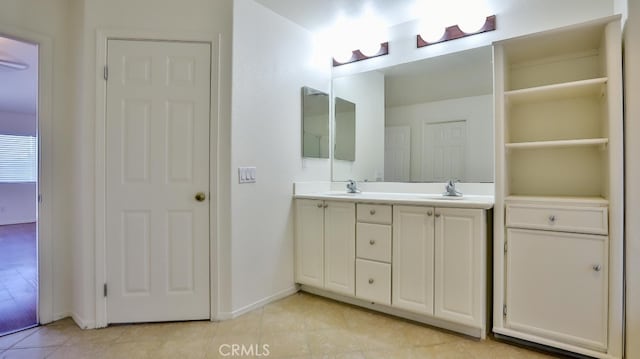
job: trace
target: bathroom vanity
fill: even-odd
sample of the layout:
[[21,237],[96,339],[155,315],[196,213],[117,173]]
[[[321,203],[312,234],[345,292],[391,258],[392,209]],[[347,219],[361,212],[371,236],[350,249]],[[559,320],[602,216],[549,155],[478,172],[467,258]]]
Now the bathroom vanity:
[[487,212],[493,207],[493,196],[444,197],[440,194],[366,192],[354,194],[343,192],[295,194],[295,279],[305,291],[406,318],[426,323],[481,338],[486,336],[487,260]]

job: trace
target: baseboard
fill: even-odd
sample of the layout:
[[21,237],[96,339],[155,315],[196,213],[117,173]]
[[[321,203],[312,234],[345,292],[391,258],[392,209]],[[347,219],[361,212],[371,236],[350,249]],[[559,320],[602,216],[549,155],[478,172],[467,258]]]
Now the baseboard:
[[266,305],[270,303],[281,299],[294,294],[300,290],[296,285],[279,292],[243,307],[231,312],[221,312],[212,320],[221,321],[233,319],[251,311],[257,309]]
[[88,321],[83,318],[79,315],[77,313],[73,312],[72,314],[71,312],[71,317],[78,326],[82,329],[95,329],[96,327],[95,321]]

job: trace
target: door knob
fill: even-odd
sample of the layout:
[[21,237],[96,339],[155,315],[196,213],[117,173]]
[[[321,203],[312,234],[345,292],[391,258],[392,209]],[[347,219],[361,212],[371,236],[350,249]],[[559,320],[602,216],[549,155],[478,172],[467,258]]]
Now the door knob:
[[195,199],[200,202],[204,201],[206,198],[206,194],[203,192],[199,192],[195,195]]

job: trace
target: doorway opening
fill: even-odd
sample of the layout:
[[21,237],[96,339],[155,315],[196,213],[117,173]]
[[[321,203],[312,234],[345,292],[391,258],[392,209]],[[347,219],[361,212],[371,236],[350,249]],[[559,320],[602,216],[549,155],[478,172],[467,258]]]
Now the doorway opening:
[[38,221],[38,135],[38,45],[6,37],[0,36],[0,336],[35,326],[38,322]]

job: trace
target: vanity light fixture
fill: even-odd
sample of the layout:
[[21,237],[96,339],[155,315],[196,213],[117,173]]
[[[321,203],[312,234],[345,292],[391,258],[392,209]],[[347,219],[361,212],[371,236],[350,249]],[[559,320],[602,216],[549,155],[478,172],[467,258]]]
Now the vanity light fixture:
[[364,49],[353,50],[351,53],[351,57],[343,59],[337,59],[335,56],[333,59],[333,65],[334,67],[343,65],[372,58],[390,54],[389,53],[389,46],[388,41],[380,44],[377,52],[374,50],[362,50]]
[[[426,40],[419,34],[416,36],[417,48],[419,48],[434,44],[452,40],[482,33],[496,30],[496,15],[490,15],[492,16],[487,16],[483,25],[475,30],[464,27],[467,32],[463,31],[460,25],[453,25],[445,28],[443,34],[439,39],[430,41]],[[472,25],[468,27],[474,27]]]

